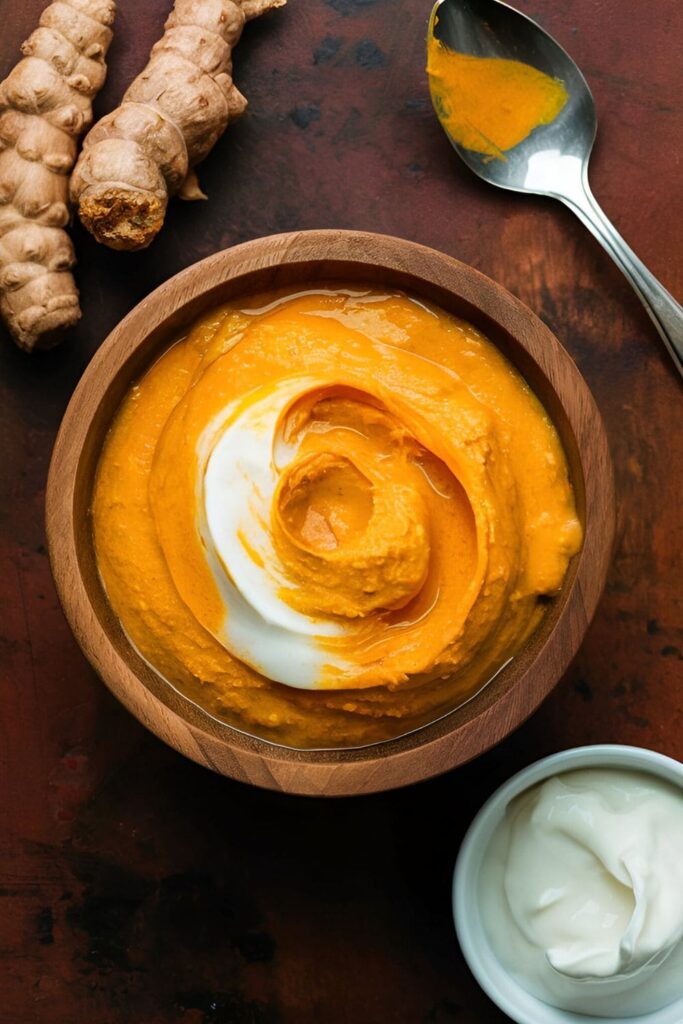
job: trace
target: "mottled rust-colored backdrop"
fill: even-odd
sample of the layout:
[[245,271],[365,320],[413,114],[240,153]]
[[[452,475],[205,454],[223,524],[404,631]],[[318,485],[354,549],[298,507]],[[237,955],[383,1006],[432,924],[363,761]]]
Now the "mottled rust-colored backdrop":
[[[428,3],[421,0],[291,0],[288,8],[248,28],[236,56],[236,79],[251,101],[250,113],[221,141],[201,172],[209,203],[172,206],[164,232],[150,251],[132,256],[107,252],[76,230],[84,319],[62,350],[28,359],[0,337],[0,649],[2,654],[0,936],[0,1019],[3,1024],[362,1024],[500,1024],[504,1019],[477,988],[462,961],[453,932],[449,907],[451,870],[460,838],[477,807],[500,781],[540,756],[571,745],[607,741],[639,744],[682,757],[682,388],[648,320],[622,278],[581,226],[557,204],[496,192],[469,175],[449,147],[431,112],[422,62]],[[117,320],[158,283],[200,257],[243,240],[285,229],[327,227],[361,228],[401,235],[449,252],[503,283],[543,317],[578,361],[604,414],[616,463],[619,515],[617,550],[605,598],[576,665],[539,713],[506,743],[474,764],[439,780],[389,795],[327,802],[265,793],[216,777],[164,747],[114,702],[81,656],[58,607],[44,547],[43,497],[50,450],[64,407],[89,358]],[[518,0],[578,59],[596,96],[600,126],[592,173],[595,192],[633,247],[673,292],[683,296],[681,177],[683,141],[680,51],[683,11],[679,0]],[[169,5],[165,0],[121,0],[108,84],[97,107],[111,109],[159,33]],[[0,37],[0,75],[5,76],[43,6],[41,0],[3,1]]]

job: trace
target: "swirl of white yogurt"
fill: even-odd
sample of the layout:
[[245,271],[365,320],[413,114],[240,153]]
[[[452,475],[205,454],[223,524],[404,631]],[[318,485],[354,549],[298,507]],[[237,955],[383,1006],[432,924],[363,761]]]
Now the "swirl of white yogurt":
[[272,680],[303,689],[317,689],[325,667],[333,666],[338,672],[352,671],[354,667],[322,647],[318,638],[344,635],[344,628],[339,622],[306,616],[289,605],[281,596],[288,583],[269,530],[271,508],[280,475],[296,454],[296,446],[286,443],[278,428],[289,406],[308,391],[321,388],[321,378],[291,377],[263,389],[261,395],[250,394],[248,402],[231,403],[207,429],[199,444],[198,506],[200,510],[200,531],[212,571],[225,603],[226,615],[219,640],[239,658]]

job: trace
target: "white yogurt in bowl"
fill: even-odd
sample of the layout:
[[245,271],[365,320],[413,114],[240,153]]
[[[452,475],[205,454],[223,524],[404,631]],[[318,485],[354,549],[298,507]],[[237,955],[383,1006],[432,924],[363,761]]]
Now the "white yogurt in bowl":
[[586,1024],[607,1019],[654,1024],[683,1024],[683,764],[645,749],[616,746],[595,746],[562,752],[529,767],[500,788],[480,811],[465,838],[456,866],[454,882],[454,913],[458,936],[469,966],[488,995],[518,1024]]

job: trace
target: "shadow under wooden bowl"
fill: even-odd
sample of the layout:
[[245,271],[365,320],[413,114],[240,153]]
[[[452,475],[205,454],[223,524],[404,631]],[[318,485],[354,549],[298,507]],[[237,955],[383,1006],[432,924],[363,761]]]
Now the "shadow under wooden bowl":
[[[605,583],[614,534],[614,493],[611,461],[602,421],[585,381],[549,328],[511,294],[475,270],[447,256],[405,240],[354,231],[322,230],[273,236],[249,242],[210,257],[174,276],[145,299],[116,327],[91,361],[69,404],[54,449],[47,488],[47,532],[53,572],[66,616],[87,658],[117,698],[149,729],[183,754],[219,772],[256,785],[298,794],[346,795],[385,790],[425,779],[471,760],[506,737],[535,710],[560,679],[579,648]],[[585,534],[583,549],[573,560],[562,592],[552,601],[543,622],[518,656],[469,702],[434,723],[401,738],[359,749],[316,751],[287,749],[242,733],[211,716],[153,671],[128,642],[106,599],[96,569],[89,513],[94,473],[107,430],[126,391],[181,328],[213,306],[257,291],[336,280],[405,290],[471,322],[490,338],[522,373],[551,416],[563,442]]]

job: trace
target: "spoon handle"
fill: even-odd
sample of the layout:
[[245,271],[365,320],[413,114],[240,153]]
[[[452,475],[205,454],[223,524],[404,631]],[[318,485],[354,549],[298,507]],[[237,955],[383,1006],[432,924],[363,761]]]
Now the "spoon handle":
[[572,188],[570,193],[559,197],[582,221],[609,254],[631,284],[661,336],[679,372],[683,377],[683,308],[653,275],[631,249],[599,206],[589,187],[587,177],[584,172],[581,181],[581,188]]

